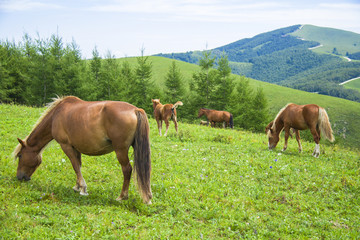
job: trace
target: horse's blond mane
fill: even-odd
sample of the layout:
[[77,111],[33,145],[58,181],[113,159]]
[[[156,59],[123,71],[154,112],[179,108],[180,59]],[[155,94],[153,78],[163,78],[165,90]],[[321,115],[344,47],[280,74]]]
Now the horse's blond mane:
[[[58,97],[51,99],[54,101],[49,103],[45,106],[47,107],[35,124],[30,133],[39,125],[49,112],[53,109],[67,97],[62,97],[56,96]],[[14,150],[12,154],[12,155],[15,161],[19,153],[22,147],[23,146],[19,143]],[[22,141],[26,144],[27,144],[27,140],[30,134]]]
[[275,133],[276,129],[276,122],[285,109],[291,104],[293,103],[289,103],[283,107],[278,113],[273,122],[273,124],[271,128],[271,130],[272,128]]

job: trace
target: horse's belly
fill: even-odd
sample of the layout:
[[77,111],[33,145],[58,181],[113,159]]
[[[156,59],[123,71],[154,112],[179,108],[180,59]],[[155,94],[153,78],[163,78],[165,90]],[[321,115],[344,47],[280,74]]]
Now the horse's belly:
[[92,145],[94,146],[88,145],[86,146],[82,145],[78,146],[74,145],[74,148],[78,150],[79,152],[90,156],[94,156],[103,155],[111,152],[114,151],[114,150],[112,145],[110,141],[109,143],[100,145],[101,144]]

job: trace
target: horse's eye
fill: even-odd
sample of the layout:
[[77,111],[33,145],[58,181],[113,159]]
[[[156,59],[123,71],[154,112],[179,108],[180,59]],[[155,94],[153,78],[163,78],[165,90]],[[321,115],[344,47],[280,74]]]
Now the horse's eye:
[[20,153],[18,156],[19,160],[22,156]]

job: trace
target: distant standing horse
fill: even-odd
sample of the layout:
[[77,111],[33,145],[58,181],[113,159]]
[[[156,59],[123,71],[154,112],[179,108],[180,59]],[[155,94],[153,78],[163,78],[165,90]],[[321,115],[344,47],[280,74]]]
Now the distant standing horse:
[[150,205],[152,196],[150,182],[151,162],[150,155],[149,132],[149,124],[146,114],[143,110],[125,102],[106,101],[92,102],[86,102],[76,97],[68,96],[70,97],[59,98],[51,103],[29,135],[23,140],[18,138],[19,144],[14,151],[14,157],[19,159],[17,171],[17,178],[20,180],[30,180],[30,178],[42,161],[42,151],[47,144],[54,139],[59,143],[62,149],[69,158],[77,177],[76,185],[73,189],[80,192],[81,195],[88,195],[87,190],[87,186],[81,172],[81,153],[92,156],[102,155],[115,151],[118,160],[121,165],[124,178],[121,194],[116,200],[124,200],[128,198],[128,192],[132,169],[128,156],[129,147],[132,146],[134,150],[134,166],[141,195],[144,202]]
[[224,123],[225,121],[225,126],[223,127],[228,127],[228,126],[233,129],[233,115],[230,113],[226,111],[219,111],[210,109],[202,108],[201,108],[198,113],[198,118],[199,118],[204,115],[206,116],[212,127],[215,127],[216,122]]
[[320,137],[321,131],[329,141],[333,142],[334,140],[331,127],[328,116],[324,108],[318,106],[314,104],[302,105],[298,105],[290,103],[280,110],[276,117],[273,121],[269,123],[265,130],[268,136],[269,143],[268,144],[269,149],[273,149],[279,141],[279,135],[284,128],[285,134],[285,141],[283,151],[287,150],[287,144],[288,138],[290,134],[290,128],[293,128],[295,130],[296,138],[299,148],[299,152],[301,152],[302,148],[300,140],[300,135],[299,130],[303,130],[310,129],[314,140],[316,144],[314,151],[312,155],[315,157],[319,157],[320,153],[320,148],[319,143],[321,136]]
[[165,136],[166,136],[168,131],[169,125],[169,119],[170,117],[173,121],[175,126],[176,133],[178,130],[176,108],[183,105],[182,101],[178,101],[174,104],[166,104],[164,105],[160,103],[160,99],[152,99],[154,112],[154,116],[157,122],[160,137],[161,135],[162,125],[162,121],[165,121],[166,127],[166,131],[164,135]]

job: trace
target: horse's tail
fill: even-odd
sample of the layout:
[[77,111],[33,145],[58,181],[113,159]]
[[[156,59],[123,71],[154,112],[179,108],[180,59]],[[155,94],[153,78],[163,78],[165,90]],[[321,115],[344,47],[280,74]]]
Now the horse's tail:
[[335,139],[333,135],[333,133],[326,110],[323,108],[319,107],[319,114],[318,121],[319,127],[321,131],[330,142],[333,142]]
[[149,123],[145,111],[141,109],[137,109],[136,111],[137,120],[137,124],[133,146],[134,150],[134,166],[137,177],[137,181],[142,198],[145,203],[151,204],[152,193],[150,184],[151,164],[151,156],[150,158],[151,153],[150,149],[149,132]]
[[229,123],[231,129],[233,129],[234,125],[233,120],[233,116],[234,115],[230,114],[230,118]]
[[177,101],[174,105],[173,103],[173,107],[171,109],[171,113],[172,111],[171,116],[173,119],[175,116],[175,121],[176,119],[175,110],[178,106],[182,106],[184,104],[180,101]]
[[180,101],[178,101],[174,104],[173,105],[172,110],[178,108],[176,107],[181,106],[184,104]]

